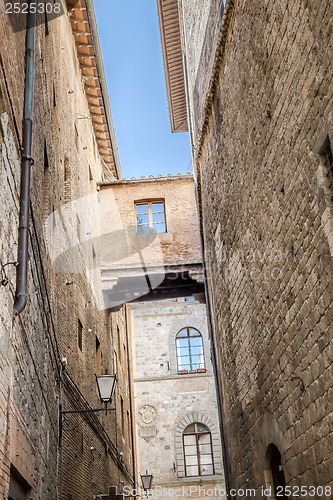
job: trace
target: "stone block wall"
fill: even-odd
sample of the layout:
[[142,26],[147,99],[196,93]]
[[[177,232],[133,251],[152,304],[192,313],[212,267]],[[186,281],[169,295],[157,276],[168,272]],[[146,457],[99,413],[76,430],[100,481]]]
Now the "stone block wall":
[[[147,304],[141,303],[131,305],[134,363],[134,374],[137,438],[137,448],[139,456],[139,469],[142,473],[147,470],[154,475],[153,487],[163,489],[153,492],[153,498],[158,498],[159,494],[166,488],[168,498],[187,498],[182,489],[177,495],[176,489],[200,484],[202,488],[201,495],[208,489],[218,487],[222,490],[224,486],[215,386],[210,359],[210,347],[206,319],[206,306],[195,301],[187,302],[182,299],[174,299]],[[185,477],[182,432],[191,422],[201,422],[211,430],[215,470],[215,476]],[[178,374],[175,344],[176,335],[186,325],[200,330],[204,341],[206,373],[188,374]],[[190,496],[198,499],[198,492],[194,488]],[[215,498],[223,498],[223,495]]]
[[[223,411],[231,487],[250,485],[258,490],[265,483],[266,449],[273,442],[280,451],[287,484],[293,486],[326,486],[332,481],[332,435],[329,427],[332,417],[331,337],[332,333],[332,220],[329,158],[325,160],[328,138],[333,145],[332,110],[332,5],[330,1],[317,2],[296,0],[292,2],[227,0],[218,38],[213,38],[214,29],[208,30],[202,54],[212,54],[205,67],[214,66],[209,73],[210,87],[204,99],[200,90],[207,80],[207,71],[198,72],[194,94],[195,110],[196,164],[202,189],[202,211],[208,273],[218,357],[218,368],[223,395]],[[212,2],[212,13],[216,8],[216,2]]]

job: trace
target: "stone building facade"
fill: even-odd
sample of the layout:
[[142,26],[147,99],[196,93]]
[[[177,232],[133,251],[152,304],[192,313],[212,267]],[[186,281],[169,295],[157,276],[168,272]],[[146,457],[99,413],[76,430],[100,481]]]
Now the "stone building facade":
[[[193,300],[181,298],[161,301],[131,304],[131,324],[133,344],[135,401],[137,432],[138,467],[141,473],[147,472],[154,475],[153,482],[152,499],[159,498],[162,494],[169,499],[196,498],[204,498],[211,491],[216,491],[215,497],[221,499],[225,498],[225,491],[221,452],[221,447],[216,399],[215,380],[210,359],[210,346],[206,314],[206,305]],[[181,348],[176,349],[177,337],[189,328],[193,334],[202,336],[202,359],[196,365],[195,348],[192,348],[192,366],[187,366],[188,358],[181,358],[180,353]],[[186,439],[195,440],[193,435],[187,437],[186,431],[195,425],[202,425],[206,432],[210,432],[211,448],[207,439],[205,454],[201,453],[199,458],[201,466],[199,471],[194,464],[191,469],[189,462],[197,464],[197,452],[195,445],[191,447],[191,457],[187,456],[185,445]]]
[[[332,183],[333,167],[332,144],[332,4],[329,0],[320,2],[243,1],[159,0],[162,41],[168,86],[180,72],[185,76],[178,80],[179,91],[185,85],[190,130],[208,277],[224,422],[229,485],[240,499],[239,488],[253,487],[258,495],[263,495],[262,487],[268,487],[266,497],[275,498],[285,485],[296,490],[302,487],[305,497],[329,497],[333,476],[331,344],[332,330]],[[182,56],[175,67],[170,57],[175,34]],[[166,18],[172,6],[176,13],[168,25]],[[177,115],[180,109],[171,106],[171,115]]]
[[[124,485],[135,485],[135,462],[131,391],[131,357],[125,306],[112,314],[101,306],[99,299],[98,273],[100,256],[98,233],[89,238],[99,220],[98,201],[98,183],[122,176],[117,153],[92,2],[61,2],[63,14],[54,17],[39,13],[36,22],[34,104],[32,155],[35,163],[32,168],[28,272],[28,304],[20,316],[13,317],[13,304],[15,292],[15,266],[8,263],[17,261],[17,250],[23,109],[24,101],[26,14],[18,15],[6,13],[4,2],[0,7],[0,166],[0,183],[2,191],[0,209],[1,266],[0,341],[0,497],[5,499],[82,500],[106,493],[111,485],[119,492]],[[60,411],[97,409],[101,406],[97,391],[95,375],[104,374],[107,369],[109,374],[117,373],[118,380],[113,404],[116,409],[107,415],[103,413],[66,414],[62,416],[62,436],[59,431]]]
[[100,187],[99,198],[103,216],[101,223],[101,273],[103,298],[108,307],[115,307],[124,302],[157,300],[166,298],[191,296],[195,294],[204,300],[204,295],[201,251],[198,220],[196,208],[193,174],[179,175],[175,176],[123,179],[104,182]]
[[[200,498],[209,491],[219,490],[219,499],[225,496],[218,413],[207,323],[198,217],[196,207],[194,183],[192,174],[178,175],[174,176],[124,179],[105,182],[100,187],[99,198],[103,216],[101,224],[101,259],[102,295],[106,304],[116,310],[122,301],[130,302],[127,309],[130,320],[130,337],[133,343],[133,371],[137,430],[136,437],[139,472],[143,473],[147,470],[154,474],[154,498],[160,494],[172,498],[186,497],[187,488],[192,487],[191,498]],[[207,431],[199,439],[210,439],[205,448],[198,444],[198,456],[184,456],[183,439],[196,439],[195,435],[185,436],[191,427]],[[190,332],[194,337],[189,343],[203,342],[201,360],[195,351],[201,348],[196,345],[192,348],[193,359],[184,346],[179,349],[186,351],[187,364],[177,356],[176,342],[187,343],[187,338],[177,339],[181,332]],[[203,461],[199,470],[193,470],[187,461]],[[207,453],[199,455],[204,448]],[[156,464],[156,456],[161,458]],[[126,488],[125,493],[133,493]]]

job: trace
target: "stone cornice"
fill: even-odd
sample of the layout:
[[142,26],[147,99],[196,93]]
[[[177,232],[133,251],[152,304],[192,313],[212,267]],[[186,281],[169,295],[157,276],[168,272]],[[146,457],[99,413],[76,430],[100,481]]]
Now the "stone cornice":
[[202,378],[206,377],[210,378],[214,378],[214,374],[207,372],[205,373],[188,374],[176,375],[172,375],[162,376],[158,377],[158,376],[154,377],[138,378],[134,379],[134,383],[143,382],[159,381],[172,380],[179,379],[198,378]]

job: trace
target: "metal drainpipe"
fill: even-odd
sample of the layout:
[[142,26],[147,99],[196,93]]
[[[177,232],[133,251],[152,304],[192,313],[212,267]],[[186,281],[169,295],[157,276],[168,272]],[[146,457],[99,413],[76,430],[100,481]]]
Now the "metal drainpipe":
[[30,0],[29,3],[29,11],[27,21],[26,50],[25,85],[24,98],[23,144],[21,154],[22,158],[21,167],[20,208],[19,223],[18,246],[18,263],[16,279],[16,292],[14,306],[14,316],[19,315],[24,309],[27,303],[27,280],[28,258],[29,222],[30,189],[31,167],[33,160],[31,156],[32,140],[33,106],[34,82],[34,67],[36,14],[30,12]]
[[125,303],[125,315],[126,333],[127,355],[128,376],[129,378],[128,382],[129,384],[129,397],[130,401],[131,423],[131,432],[132,452],[133,486],[134,491],[136,491],[136,460],[134,444],[134,421],[133,423],[134,416],[133,407],[133,403],[132,396],[133,398],[132,383],[133,383],[132,376],[130,358],[129,334],[129,305]]

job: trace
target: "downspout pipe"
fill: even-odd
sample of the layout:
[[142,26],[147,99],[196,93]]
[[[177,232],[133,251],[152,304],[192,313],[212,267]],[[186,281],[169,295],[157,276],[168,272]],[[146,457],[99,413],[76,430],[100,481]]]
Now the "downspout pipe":
[[29,9],[27,21],[26,50],[25,86],[24,97],[23,137],[23,142],[21,152],[21,174],[20,197],[19,230],[18,228],[18,262],[16,280],[16,291],[14,305],[14,316],[18,316],[24,309],[27,303],[27,285],[28,263],[29,220],[30,191],[31,177],[31,168],[33,161],[31,156],[32,146],[33,105],[34,83],[34,79],[35,39],[36,14],[31,12],[29,3]]
[[134,424],[133,417],[134,419],[133,402],[133,382],[131,369],[130,348],[129,339],[130,325],[129,327],[130,321],[129,317],[130,311],[129,306],[127,303],[125,306],[125,315],[126,333],[127,355],[128,377],[129,394],[129,398],[131,417],[131,432],[132,454],[132,462],[133,484],[133,488],[136,492],[136,459],[135,452],[134,429]]

